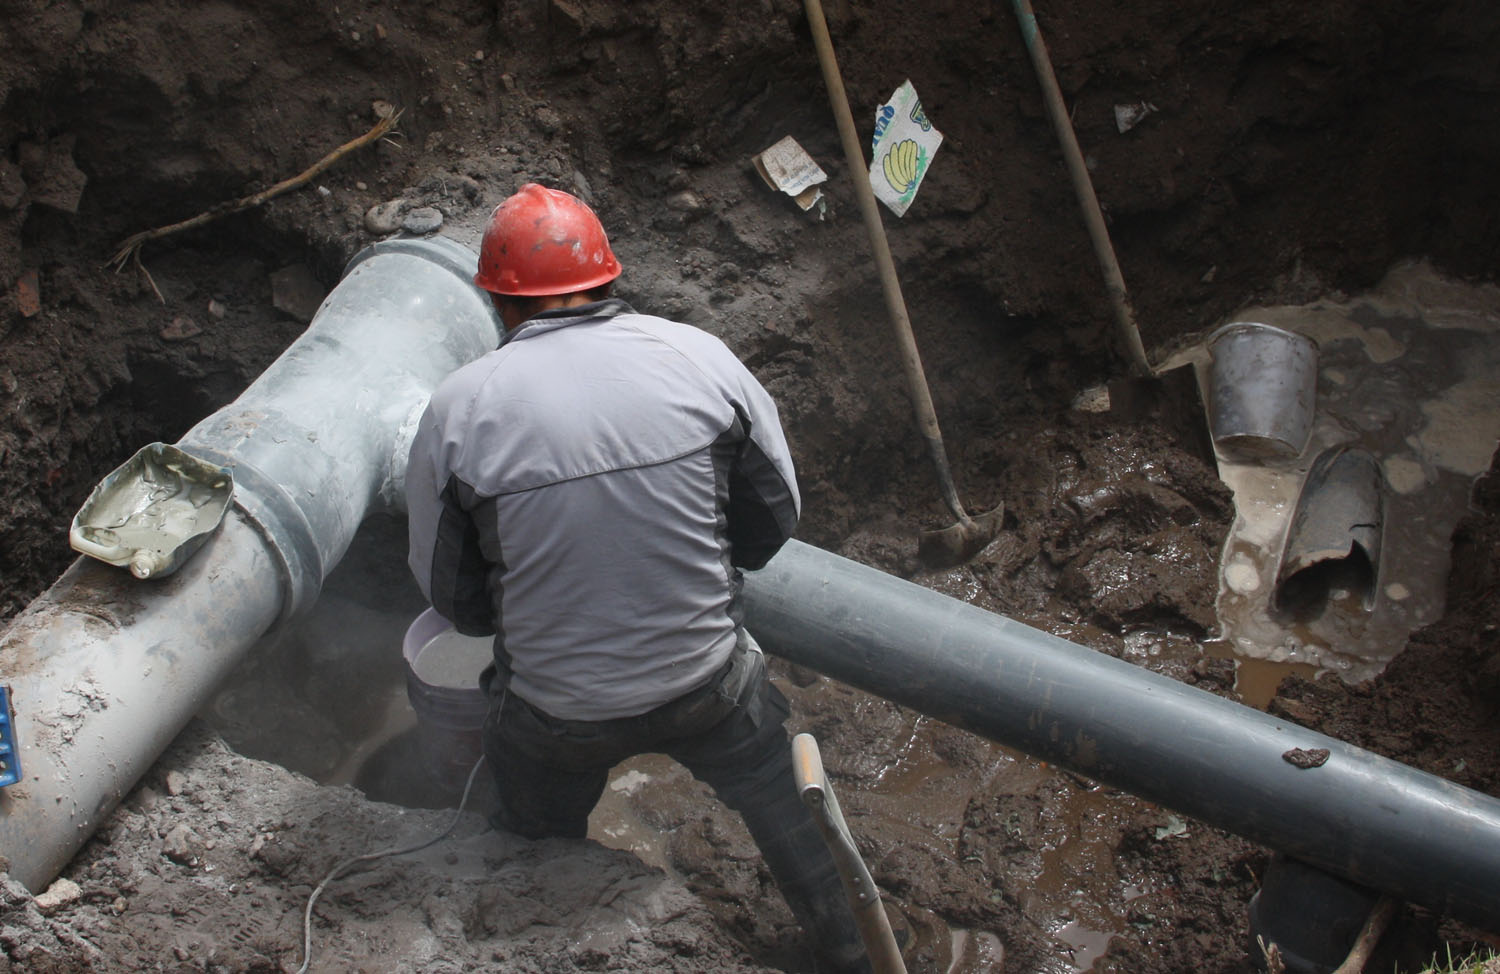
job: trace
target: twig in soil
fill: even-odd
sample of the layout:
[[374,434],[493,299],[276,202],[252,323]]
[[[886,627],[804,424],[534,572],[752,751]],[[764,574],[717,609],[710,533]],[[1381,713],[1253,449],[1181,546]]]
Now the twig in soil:
[[1284,960],[1282,959],[1279,946],[1274,942],[1267,942],[1263,936],[1257,935],[1257,943],[1264,956],[1267,974],[1285,974],[1286,968]]
[[1361,974],[1372,953],[1397,909],[1397,902],[1391,896],[1383,896],[1372,910],[1346,960],[1332,974]]
[[[157,297],[160,303],[165,304],[165,299],[158,287],[155,284],[154,280],[141,261],[138,246],[131,255],[133,262]],[[121,268],[117,266],[117,272]]]
[[143,272],[159,300],[165,300],[140,261],[140,250],[143,244],[185,230],[202,226],[218,218],[258,206],[288,191],[302,187],[349,153],[382,139],[393,130],[402,113],[396,111],[383,118],[365,134],[338,147],[300,174],[280,182],[265,190],[237,200],[221,203],[187,220],[134,234],[123,241],[108,262],[118,272],[132,262]]

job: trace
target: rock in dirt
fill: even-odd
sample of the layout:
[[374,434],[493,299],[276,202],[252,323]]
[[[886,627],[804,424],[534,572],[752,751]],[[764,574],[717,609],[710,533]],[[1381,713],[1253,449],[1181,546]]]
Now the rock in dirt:
[[304,323],[310,323],[327,292],[307,265],[294,264],[271,273],[272,297],[275,308]]
[[22,274],[15,287],[17,309],[23,317],[33,317],[41,311],[41,304],[37,271],[29,270]]
[[162,855],[172,861],[181,865],[190,865],[197,861],[204,844],[201,838],[194,833],[186,824],[179,823],[171,828],[162,841]]
[[159,334],[164,341],[182,341],[201,334],[202,330],[190,316],[176,316]]
[[43,915],[51,915],[82,898],[82,889],[78,884],[67,878],[59,878],[50,885],[46,891],[36,897],[34,903]]
[[682,190],[668,197],[665,203],[669,209],[689,214],[699,214],[705,210],[706,204],[703,198],[697,193],[691,190]]
[[548,136],[557,134],[562,128],[564,124],[563,118],[556,110],[549,106],[544,105],[538,107],[533,114],[533,120],[536,127],[541,133]]
[[407,213],[402,222],[402,228],[409,233],[416,234],[427,234],[435,231],[442,226],[444,220],[443,213],[434,207],[419,207]]
[[32,201],[68,213],[77,213],[80,200],[87,182],[87,177],[73,161],[74,135],[63,135],[43,143],[22,143],[19,150],[21,167],[29,187]]
[[404,199],[398,198],[374,205],[365,213],[364,222],[367,231],[376,235],[386,235],[395,232],[401,228],[404,212],[410,204]]

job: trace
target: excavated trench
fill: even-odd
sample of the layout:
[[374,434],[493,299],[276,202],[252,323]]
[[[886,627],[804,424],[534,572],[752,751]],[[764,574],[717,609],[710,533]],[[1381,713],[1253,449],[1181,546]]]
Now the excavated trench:
[[[1330,357],[1321,391],[1365,416],[1325,423],[1380,450],[1397,491],[1386,516],[1426,545],[1402,551],[1370,666],[1343,666],[1338,635],[1282,632],[1255,604],[1279,538],[1253,516],[1283,506],[1310,452],[1280,485],[1213,463],[1195,450],[1179,407],[1100,410],[1095,392],[1120,375],[1107,304],[1018,33],[1003,5],[829,6],[859,125],[908,76],[947,140],[913,209],[888,226],[961,494],[971,511],[1007,504],[1002,536],[970,565],[932,572],[915,560],[915,533],[948,519],[912,425],[875,280],[798,3],[770,2],[750,13],[558,1],[497,10],[444,5],[154,5],[115,10],[22,2],[0,47],[0,285],[8,290],[0,356],[2,615],[8,622],[65,568],[67,523],[97,480],[148,441],[170,441],[237,394],[303,330],[310,310],[297,278],[324,292],[374,233],[365,214],[380,203],[439,211],[443,234],[472,247],[490,206],[527,178],[582,192],[599,208],[627,270],[620,289],[638,307],[700,323],[726,338],[778,399],[804,482],[804,540],[1050,632],[1493,794],[1500,794],[1495,578],[1500,506],[1490,475],[1496,393],[1481,382],[1499,329],[1494,127],[1500,16],[1477,3],[1422,8],[1155,3],[1038,9],[1153,354],[1187,350],[1241,312],[1315,333]],[[406,573],[400,516],[368,520],[310,615],[261,642],[201,716],[248,764],[187,736],[66,872],[82,895],[45,916],[11,892],[0,903],[1,946],[16,970],[127,969],[141,956],[174,955],[184,969],[293,970],[302,898],[336,860],[383,844],[384,806],[447,809],[456,797],[425,771],[405,690],[400,638],[423,605]],[[813,731],[891,913],[913,932],[912,971],[1249,971],[1246,911],[1271,851],[799,668],[777,664],[799,730]],[[701,925],[680,944],[658,936],[650,963],[620,945],[598,949],[627,970],[730,968],[726,956],[792,972],[806,967],[740,824],[671,763],[649,757],[617,771],[591,833],[691,890]],[[605,962],[534,933],[587,914],[582,893],[539,920],[514,907],[463,911],[457,939],[432,905],[452,876],[403,889],[399,864],[324,904],[319,940],[349,968],[520,969],[549,957],[574,970]],[[377,100],[402,108],[401,137],[352,153],[299,190],[144,247],[140,266],[104,267],[119,240],[275,184],[367,129]],[[805,214],[760,183],[748,158],[790,132],[831,175],[825,214]],[[1486,933],[1407,906],[1380,957],[1411,971],[1446,941],[1466,949]],[[229,778],[287,788],[271,762],[327,785],[241,834],[223,819],[259,813],[212,798]],[[1151,105],[1135,129],[1117,130],[1114,106]],[[1387,290],[1365,297],[1403,259],[1424,259]],[[185,910],[219,880],[239,893]],[[413,934],[380,941],[364,913]],[[1370,419],[1370,390],[1403,403]],[[1421,329],[1470,341],[1436,352]],[[174,824],[199,836],[182,854]]]

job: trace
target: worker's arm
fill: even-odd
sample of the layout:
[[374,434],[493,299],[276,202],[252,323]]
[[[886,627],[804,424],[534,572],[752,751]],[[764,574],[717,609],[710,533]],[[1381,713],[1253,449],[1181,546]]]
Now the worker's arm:
[[773,400],[747,370],[744,374],[739,400],[735,407],[743,437],[730,471],[728,508],[726,515],[732,565],[751,570],[762,568],[794,533],[800,514],[800,500],[793,465]]
[[409,536],[408,564],[419,586],[435,610],[465,635],[482,636],[494,633],[488,582],[490,566],[482,553],[478,528],[472,513],[476,498],[459,477],[446,469],[443,428],[430,405],[421,420],[411,448],[406,477]]

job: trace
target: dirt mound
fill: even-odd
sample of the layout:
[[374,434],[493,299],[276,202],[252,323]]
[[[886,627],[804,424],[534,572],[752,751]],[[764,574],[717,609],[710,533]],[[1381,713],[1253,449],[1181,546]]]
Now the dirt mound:
[[[327,788],[270,764],[240,758],[199,725],[187,730],[75,861],[70,880],[35,900],[13,882],[2,893],[7,970],[36,972],[150,970],[283,971],[305,959],[301,919],[312,892],[322,894],[308,935],[316,970],[522,971],[617,969],[644,971],[760,971],[689,891],[627,853],[553,840],[533,843],[489,830],[481,817],[376,804],[352,789]],[[451,830],[451,839],[396,858],[378,857],[379,852],[417,848]],[[324,916],[337,914],[338,936],[329,938]],[[346,863],[335,882],[322,886],[325,878]]]

